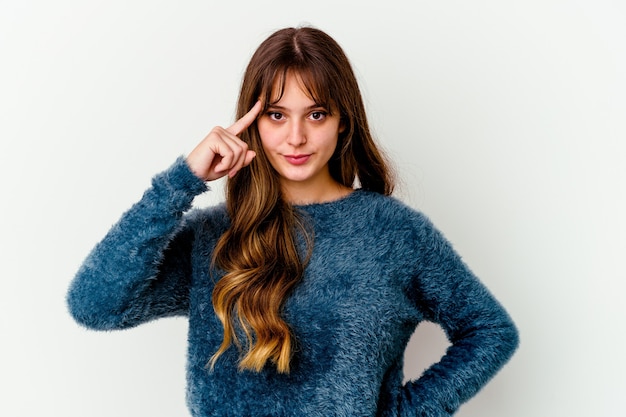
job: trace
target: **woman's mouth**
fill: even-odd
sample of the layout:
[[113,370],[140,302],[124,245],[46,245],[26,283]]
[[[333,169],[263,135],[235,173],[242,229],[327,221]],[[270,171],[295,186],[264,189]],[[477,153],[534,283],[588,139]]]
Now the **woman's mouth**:
[[306,163],[310,157],[312,155],[308,154],[299,154],[297,155],[284,155],[284,157],[287,161],[288,162],[293,165],[301,165]]

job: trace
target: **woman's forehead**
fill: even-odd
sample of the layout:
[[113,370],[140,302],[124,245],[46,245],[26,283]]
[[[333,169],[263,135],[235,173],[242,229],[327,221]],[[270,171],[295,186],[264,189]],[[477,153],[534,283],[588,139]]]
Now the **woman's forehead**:
[[300,90],[315,103],[320,104],[327,104],[330,100],[330,92],[326,91],[326,94],[321,94],[324,89],[315,78],[313,74],[309,71],[289,69],[277,73],[271,85],[271,90],[264,93],[270,103],[277,103],[283,96],[288,81],[296,83]]

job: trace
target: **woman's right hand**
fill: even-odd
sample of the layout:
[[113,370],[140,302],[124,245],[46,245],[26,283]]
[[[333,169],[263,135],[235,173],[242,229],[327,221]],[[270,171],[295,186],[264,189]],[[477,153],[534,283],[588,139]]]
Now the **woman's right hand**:
[[187,163],[194,174],[204,181],[211,181],[222,177],[226,175],[233,176],[242,168],[248,165],[256,155],[254,151],[248,149],[248,145],[237,136],[251,125],[257,118],[262,107],[261,101],[257,101],[250,111],[228,128],[216,127],[202,140],[186,158]]

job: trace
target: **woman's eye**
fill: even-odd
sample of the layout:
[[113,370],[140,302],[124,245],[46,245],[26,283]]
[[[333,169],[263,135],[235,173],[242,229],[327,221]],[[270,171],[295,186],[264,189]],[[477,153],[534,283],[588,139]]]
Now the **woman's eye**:
[[323,120],[327,113],[322,111],[315,111],[317,112],[312,112],[310,116],[311,118],[312,119],[317,121],[319,120]]
[[277,112],[268,112],[267,114],[271,120],[273,120],[277,121],[282,119],[283,117],[283,115],[281,113]]

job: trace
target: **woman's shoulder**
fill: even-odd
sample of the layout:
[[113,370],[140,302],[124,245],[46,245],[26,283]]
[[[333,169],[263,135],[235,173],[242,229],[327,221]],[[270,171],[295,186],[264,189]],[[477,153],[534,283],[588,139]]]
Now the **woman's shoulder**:
[[224,202],[216,205],[208,207],[197,207],[192,209],[185,215],[184,222],[185,227],[193,229],[197,234],[204,235],[208,233],[211,234],[221,235],[230,225],[230,219]]
[[347,196],[334,202],[308,206],[304,206],[304,210],[313,217],[316,227],[353,230],[376,234],[403,230],[409,233],[429,225],[429,220],[422,212],[412,207],[395,197],[361,189],[357,189]]
[[404,224],[404,225],[424,222],[428,222],[426,215],[418,209],[412,207],[395,196],[389,196],[374,192],[362,190],[357,190],[355,193],[354,205],[353,212],[361,215],[367,218],[375,219],[379,221],[386,221],[389,225],[398,224]]

